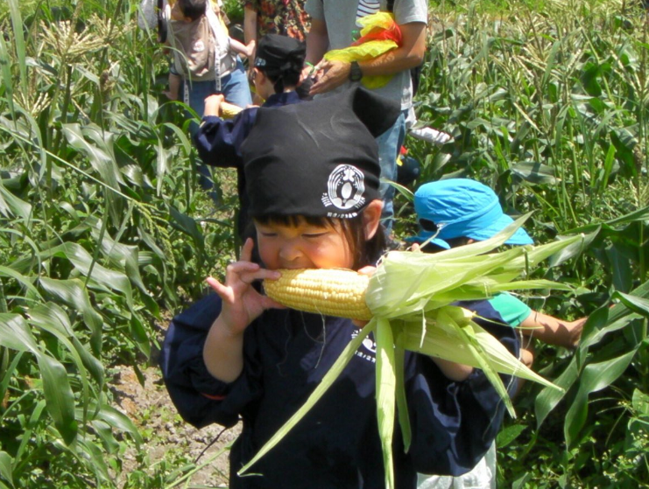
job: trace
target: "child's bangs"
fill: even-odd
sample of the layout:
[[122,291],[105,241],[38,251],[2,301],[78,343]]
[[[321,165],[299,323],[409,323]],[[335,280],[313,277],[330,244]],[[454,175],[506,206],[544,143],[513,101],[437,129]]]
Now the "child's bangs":
[[278,225],[290,227],[297,227],[305,223],[312,226],[327,228],[336,228],[336,225],[340,223],[340,220],[323,216],[314,217],[312,216],[286,215],[279,215],[272,214],[253,218],[256,222],[262,225]]

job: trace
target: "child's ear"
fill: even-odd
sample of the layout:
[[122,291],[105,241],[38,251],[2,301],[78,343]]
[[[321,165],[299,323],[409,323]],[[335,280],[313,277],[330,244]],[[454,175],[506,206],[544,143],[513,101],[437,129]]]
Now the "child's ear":
[[363,217],[363,225],[365,240],[369,240],[373,238],[379,228],[381,214],[383,207],[383,202],[379,199],[375,199],[370,202],[364,210],[362,215]]

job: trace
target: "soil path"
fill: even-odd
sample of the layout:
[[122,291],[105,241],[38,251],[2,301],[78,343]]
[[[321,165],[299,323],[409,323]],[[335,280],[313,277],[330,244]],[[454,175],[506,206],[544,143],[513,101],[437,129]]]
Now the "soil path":
[[[209,462],[192,475],[190,483],[178,487],[197,488],[221,488],[228,487],[228,447],[240,433],[240,425],[225,431],[217,424],[198,430],[181,419],[171,401],[164,386],[159,369],[154,367],[149,367],[143,371],[145,385],[141,385],[132,367],[117,365],[111,387],[115,397],[115,406],[127,415],[139,428],[144,437],[151,466],[162,460],[170,461],[177,460],[184,465],[188,461],[201,465]],[[123,466],[125,475],[138,466],[134,452],[124,454]]]

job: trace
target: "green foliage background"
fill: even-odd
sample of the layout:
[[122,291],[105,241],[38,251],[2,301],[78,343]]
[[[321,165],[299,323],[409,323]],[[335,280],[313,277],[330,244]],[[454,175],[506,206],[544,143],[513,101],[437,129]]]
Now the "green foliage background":
[[[180,104],[165,103],[161,96],[166,60],[152,33],[136,27],[137,2],[8,2],[0,5],[0,299],[0,488],[170,487],[184,483],[195,467],[171,459],[148,468],[141,428],[113,407],[109,375],[112,365],[147,366],[169,315],[204,293],[203,280],[235,255],[231,213],[236,197],[227,172],[216,177],[223,194],[217,209],[197,187],[193,154]],[[528,385],[516,401],[519,418],[507,422],[499,438],[499,487],[638,487],[648,482],[649,366],[647,339],[649,288],[647,281],[649,203],[647,149],[647,21],[641,6],[617,2],[459,2],[431,3],[432,29],[416,113],[421,122],[454,135],[454,141],[438,148],[411,138],[407,142],[410,153],[424,164],[420,182],[452,176],[474,177],[494,187],[508,213],[536,212],[527,229],[539,243],[577,232],[585,233],[587,246],[556,257],[535,275],[574,285],[574,292],[527,298],[532,307],[567,319],[590,315],[580,347],[573,353],[539,344],[535,369],[567,390],[563,396]],[[407,189],[402,192],[396,234],[405,235],[414,231]],[[128,446],[136,448],[141,465],[133,474],[124,474],[120,456]]]

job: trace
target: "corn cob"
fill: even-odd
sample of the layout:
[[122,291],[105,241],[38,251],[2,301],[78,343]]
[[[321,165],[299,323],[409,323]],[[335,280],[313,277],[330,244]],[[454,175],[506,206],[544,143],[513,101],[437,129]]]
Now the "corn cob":
[[339,269],[298,269],[294,270],[279,270],[282,274],[279,280],[264,280],[264,287],[267,295],[277,302],[291,308],[308,312],[360,320],[370,320],[373,316],[365,302],[365,293],[367,289],[370,277],[351,270]]
[[225,119],[229,119],[234,118],[237,114],[243,110],[242,108],[236,105],[226,102],[222,102],[220,106],[221,113],[221,117]]

